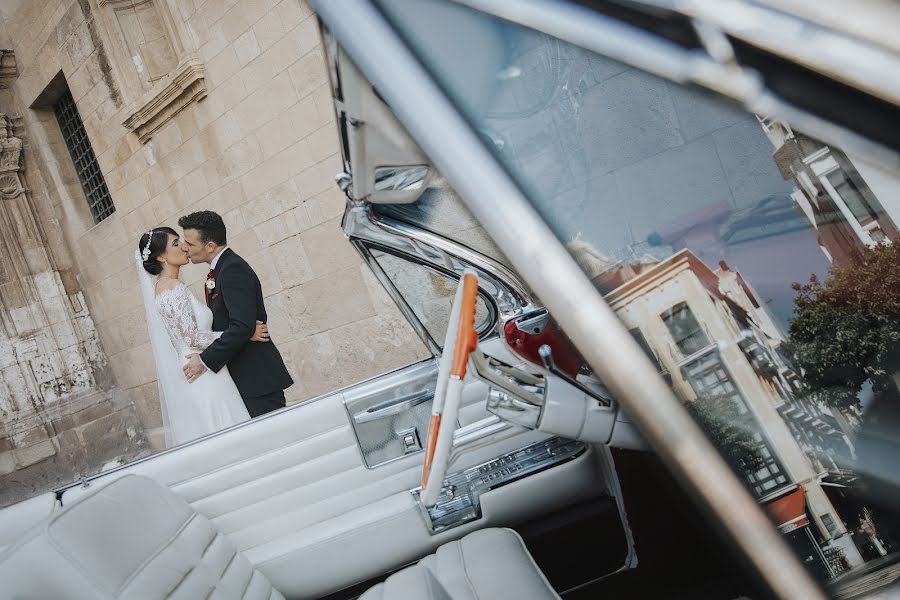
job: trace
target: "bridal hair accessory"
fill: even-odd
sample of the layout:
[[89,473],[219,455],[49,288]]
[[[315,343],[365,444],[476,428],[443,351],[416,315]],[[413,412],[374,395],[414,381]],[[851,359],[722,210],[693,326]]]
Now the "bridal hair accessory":
[[141,253],[141,258],[143,262],[147,261],[149,257],[151,252],[150,247],[152,240],[152,235],[156,231],[152,229],[147,232],[148,240],[146,244]]

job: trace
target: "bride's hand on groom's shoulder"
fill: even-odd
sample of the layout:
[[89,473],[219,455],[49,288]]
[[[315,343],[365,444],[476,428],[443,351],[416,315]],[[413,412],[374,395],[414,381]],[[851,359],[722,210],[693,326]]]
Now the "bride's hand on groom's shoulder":
[[258,342],[270,342],[269,334],[267,325],[264,322],[256,320],[256,329],[251,341]]

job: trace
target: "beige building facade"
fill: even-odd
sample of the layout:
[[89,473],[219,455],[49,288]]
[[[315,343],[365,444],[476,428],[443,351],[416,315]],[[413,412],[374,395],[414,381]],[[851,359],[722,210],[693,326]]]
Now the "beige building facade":
[[798,211],[807,222],[827,260],[838,267],[847,267],[854,252],[879,243],[896,240],[900,234],[900,176],[864,158],[847,153],[794,130],[785,122],[759,117],[760,123],[774,149],[773,158],[783,177],[795,183],[791,197]]
[[809,406],[790,366],[782,359],[777,349],[787,338],[749,283],[723,262],[714,271],[687,248],[666,259],[618,270],[621,283],[604,296],[613,310],[670,379],[675,393],[686,402],[713,397],[727,398],[740,407],[739,422],[753,434],[765,458],[763,466],[756,471],[741,474],[759,502],[768,505],[802,488],[807,522],[813,523],[822,550],[836,549],[850,567],[862,564],[862,558],[848,530],[857,523],[844,521],[822,486],[830,471],[840,472],[841,452],[853,452],[845,435],[836,429],[816,432],[814,441],[792,423],[791,411],[799,411],[808,422],[821,417],[825,407]]
[[[196,210],[214,210],[225,217],[230,246],[255,268],[264,288],[271,332],[296,382],[286,393],[291,404],[423,358],[427,352],[344,238],[339,224],[346,200],[333,181],[342,168],[330,93],[316,17],[302,0],[5,0],[0,9],[0,75],[0,113],[5,114],[0,192],[3,209],[0,284],[4,322],[0,352],[4,385],[0,392],[0,505],[163,448],[155,371],[132,257],[140,235],[156,225],[176,226],[178,217]],[[206,267],[191,265],[183,270],[184,279],[200,297]],[[8,188],[6,171],[19,183]],[[75,111],[85,134],[79,138]]]

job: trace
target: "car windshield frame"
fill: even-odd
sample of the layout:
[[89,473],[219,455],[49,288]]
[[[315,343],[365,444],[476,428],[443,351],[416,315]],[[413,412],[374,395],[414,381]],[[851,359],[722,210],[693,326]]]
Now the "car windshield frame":
[[[461,131],[451,139],[438,140],[434,132],[428,130],[434,127],[434,121],[427,123],[428,117],[432,119],[437,115],[452,117],[444,124],[443,133],[447,132],[451,126],[465,124],[470,128],[474,125],[459,117],[458,105],[454,107],[440,97],[432,82],[415,82],[412,88],[436,103],[432,110],[423,110],[412,103],[403,101],[390,87],[383,72],[379,73],[375,56],[364,59],[347,35],[338,35],[339,40],[351,47],[350,54],[361,63],[360,68],[374,83],[425,151],[446,174],[463,199],[504,251],[508,253],[517,245],[508,232],[502,231],[503,223],[509,220],[489,213],[479,201],[485,195],[496,194],[496,202],[506,208],[516,205],[524,215],[519,224],[524,224],[527,233],[534,233],[546,246],[545,256],[539,258],[534,265],[528,265],[521,256],[511,254],[512,262],[528,283],[533,285],[538,294],[549,289],[540,279],[540,274],[548,275],[546,269],[549,264],[559,266],[563,272],[555,274],[554,282],[563,280],[570,282],[578,289],[572,293],[589,296],[581,278],[573,273],[570,257],[561,255],[558,240],[555,246],[546,235],[549,231],[537,216],[526,209],[527,204],[521,190],[509,185],[508,173],[490,157],[483,139],[474,131]],[[683,447],[680,457],[665,453],[679,446],[672,439],[666,440],[666,435],[676,429],[675,425],[684,425],[685,429],[681,433],[690,438],[697,433],[679,417],[672,406],[674,422],[663,428],[655,427],[652,422],[644,418],[637,418],[642,429],[664,450],[663,455],[680,473],[707,504],[715,516],[729,529],[731,535],[773,588],[781,593],[790,589],[803,590],[812,597],[819,597],[814,586],[797,572],[793,574],[795,581],[791,583],[778,575],[776,562],[783,561],[780,566],[790,564],[797,565],[792,555],[783,553],[783,543],[761,531],[756,537],[750,529],[743,527],[742,532],[748,539],[743,539],[737,535],[739,528],[727,527],[726,506],[718,505],[728,494],[717,491],[703,490],[696,487],[703,478],[700,467],[693,469],[683,461],[687,455]],[[571,331],[576,343],[590,338],[589,333],[597,331],[597,325],[602,324],[609,326],[607,344],[601,344],[607,352],[612,347],[629,345],[616,329],[622,326],[608,319],[609,315],[600,310],[605,304],[592,299],[589,304],[599,311],[596,319],[581,319],[581,315],[574,315],[571,319],[563,317],[563,328]],[[629,390],[628,386],[614,381],[614,385],[628,398],[629,407],[646,416],[635,397],[641,392],[660,391],[655,382]],[[322,5],[323,17],[330,27],[340,29],[345,33],[354,26],[348,22],[344,28],[338,25],[334,15]],[[403,82],[409,83],[424,74],[414,59],[405,63],[410,70]],[[735,492],[729,499],[734,502],[730,508],[740,505],[746,507],[748,516],[752,513],[758,515],[759,511],[742,501],[743,494]],[[407,57],[397,45],[392,42],[386,44],[385,53],[377,53],[382,60],[386,55]],[[590,352],[587,347],[581,346],[592,366],[599,367],[597,358],[605,352]],[[471,150],[483,164],[477,164],[476,156],[464,157],[447,155],[454,151],[458,152],[464,147]],[[379,18],[370,12],[354,20],[356,24]],[[574,323],[583,325],[591,331],[581,335],[572,329]],[[702,467],[721,474],[715,461],[710,461]],[[767,557],[752,549],[768,546],[770,553]],[[633,356],[624,352],[620,364],[630,363]],[[600,367],[597,372],[609,374],[612,379],[617,379],[609,369]],[[676,402],[673,398],[667,397],[657,405]],[[821,120],[814,117],[805,121],[821,125]],[[631,339],[632,350],[641,351],[636,342]],[[557,304],[562,301],[555,297],[548,304]],[[636,371],[646,372],[643,364],[638,368],[635,363]],[[385,28],[381,31],[390,36],[389,29]],[[724,476],[720,487],[726,487]],[[467,181],[467,177],[478,182]],[[440,142],[446,142],[443,149]],[[531,252],[531,258],[538,258]],[[466,166],[470,172],[465,173]]]

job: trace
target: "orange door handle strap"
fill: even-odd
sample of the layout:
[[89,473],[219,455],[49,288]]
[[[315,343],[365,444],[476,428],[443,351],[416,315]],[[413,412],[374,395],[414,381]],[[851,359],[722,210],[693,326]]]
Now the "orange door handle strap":
[[431,468],[441,422],[441,415],[432,414],[430,417],[425,449],[425,455],[421,485],[423,489],[427,486],[428,478]]
[[478,336],[474,326],[475,314],[478,292],[477,276],[465,273],[462,280],[463,288],[462,302],[456,342],[450,374],[462,380],[465,376],[469,355],[477,346]]

